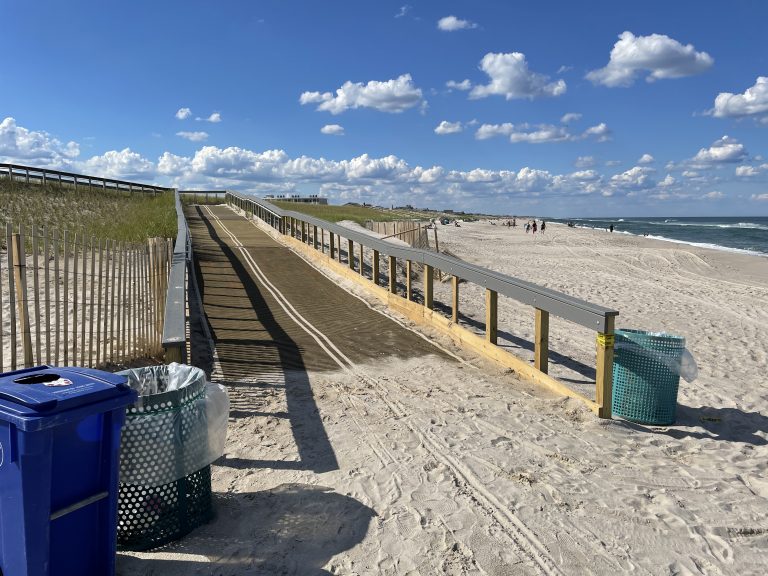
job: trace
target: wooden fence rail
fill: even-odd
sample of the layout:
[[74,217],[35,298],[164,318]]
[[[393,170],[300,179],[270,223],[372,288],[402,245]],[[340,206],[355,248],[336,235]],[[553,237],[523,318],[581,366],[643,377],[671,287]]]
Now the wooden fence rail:
[[162,352],[161,338],[172,251],[172,240],[152,238],[145,244],[132,245],[89,236],[83,232],[61,231],[33,226],[30,231],[7,222],[4,231],[6,252],[0,251],[0,372],[42,364],[94,367],[127,362],[137,358],[159,356]]
[[[282,210],[264,200],[228,192],[227,202],[269,225],[291,246],[311,260],[365,287],[389,306],[417,323],[435,328],[466,347],[514,370],[521,376],[561,394],[578,399],[603,418],[611,418],[612,371],[615,319],[619,312],[577,298],[466,262],[446,254],[389,243],[360,232],[293,211]],[[549,324],[550,314],[596,332],[595,394],[591,399],[549,375]],[[498,346],[498,295],[506,297],[533,308],[535,325],[534,358],[533,365]],[[460,325],[460,304],[459,291],[461,281],[483,287],[485,295],[485,334],[477,334]],[[434,270],[440,271],[451,279],[450,317],[446,317],[434,310]],[[413,297],[414,263],[422,268],[422,302],[416,302]],[[404,263],[405,282],[398,282],[398,260]],[[370,274],[366,274],[364,255],[366,249],[371,255]],[[385,257],[385,274],[380,264],[381,257]],[[329,238],[326,251],[325,237]]]
[[426,222],[404,221],[392,221],[388,222],[366,221],[366,227],[376,233],[385,235],[384,238],[392,237],[404,241],[413,247],[427,250],[430,249],[429,230]]

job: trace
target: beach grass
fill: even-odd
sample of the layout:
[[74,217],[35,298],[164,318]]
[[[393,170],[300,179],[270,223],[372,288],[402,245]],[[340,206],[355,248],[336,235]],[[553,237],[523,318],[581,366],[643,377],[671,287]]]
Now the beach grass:
[[284,210],[289,210],[316,217],[330,222],[351,221],[364,225],[366,221],[376,221],[380,222],[409,220],[418,221],[426,221],[444,216],[453,218],[457,216],[466,217],[475,216],[437,211],[412,208],[401,208],[385,209],[378,207],[349,204],[339,206],[335,205],[321,205],[273,200],[269,200],[272,204]]
[[154,195],[145,193],[109,191],[84,187],[74,188],[70,186],[30,184],[0,180],[0,225],[4,231],[7,222],[11,222],[14,226],[23,225],[29,230],[32,225],[45,226],[54,229],[74,231],[96,237],[133,243],[142,242],[151,237],[176,237],[176,218],[174,197],[172,192]]

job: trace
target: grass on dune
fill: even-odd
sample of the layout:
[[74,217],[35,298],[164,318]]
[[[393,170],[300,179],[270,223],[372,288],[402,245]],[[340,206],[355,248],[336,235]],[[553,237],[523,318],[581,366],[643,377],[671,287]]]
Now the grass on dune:
[[173,238],[176,234],[176,216],[173,193],[167,193],[155,195],[143,193],[130,193],[80,187],[76,190],[69,186],[28,184],[0,179],[0,224],[2,230],[0,243],[5,244],[5,223],[10,222],[16,227],[22,223],[29,231],[33,225],[46,226],[51,229],[68,230],[101,238],[133,243],[142,242],[151,237]]
[[363,225],[369,220],[374,221],[395,221],[409,219],[420,219],[424,220],[428,219],[427,213],[392,211],[354,205],[335,206],[331,205],[318,205],[290,202],[270,200],[271,203],[284,210],[289,210],[312,216],[331,222],[337,222],[347,220]]

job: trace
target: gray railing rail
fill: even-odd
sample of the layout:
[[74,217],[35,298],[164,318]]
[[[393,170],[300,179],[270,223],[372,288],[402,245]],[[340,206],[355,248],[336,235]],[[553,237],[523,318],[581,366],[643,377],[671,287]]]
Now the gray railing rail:
[[27,183],[33,182],[45,184],[52,183],[73,185],[74,187],[85,186],[92,188],[99,188],[104,190],[158,194],[172,191],[172,188],[151,185],[129,181],[106,178],[50,169],[7,163],[0,163],[0,177],[4,176],[12,180],[23,180]]
[[[451,256],[417,248],[399,246],[352,229],[301,213],[282,209],[264,200],[228,191],[226,201],[257,217],[281,233],[293,237],[308,249],[310,258],[316,250],[326,251],[324,246],[318,246],[317,230],[329,233],[330,264],[334,258],[334,235],[339,237],[338,255],[341,263],[341,237],[348,241],[346,274],[355,270],[353,248],[355,242],[361,247],[355,279],[363,278],[363,246],[374,251],[372,281],[377,286],[380,254],[388,255],[389,265],[387,299],[389,305],[404,312],[410,318],[445,331],[460,342],[512,368],[520,374],[559,393],[579,399],[604,418],[611,418],[612,371],[615,319],[619,312],[520,279],[472,264]],[[548,340],[550,314],[596,331],[597,356],[594,401],[548,376],[549,355]],[[534,367],[498,347],[497,299],[499,294],[535,308]],[[484,287],[486,294],[485,339],[459,325],[459,283],[460,279]],[[452,310],[450,323],[435,316],[433,308],[433,275],[435,268],[452,276]],[[424,268],[424,304],[419,305],[412,302],[412,263],[422,264]],[[399,258],[406,263],[405,297],[401,298],[397,292],[396,263]]]
[[165,351],[166,362],[185,362],[187,325],[186,320],[187,288],[187,267],[191,261],[191,241],[188,230],[186,219],[184,215],[180,195],[175,193],[175,202],[177,217],[177,235],[174,247],[169,278],[162,338],[162,344]]
[[282,219],[288,217],[319,227],[382,253],[414,262],[428,265],[526,304],[546,311],[557,316],[599,332],[607,332],[608,318],[618,315],[617,311],[607,308],[510,276],[481,267],[447,255],[416,248],[400,246],[375,238],[367,234],[298,212],[283,210],[264,200],[228,192],[231,197],[260,206],[273,215],[273,227],[278,228]]

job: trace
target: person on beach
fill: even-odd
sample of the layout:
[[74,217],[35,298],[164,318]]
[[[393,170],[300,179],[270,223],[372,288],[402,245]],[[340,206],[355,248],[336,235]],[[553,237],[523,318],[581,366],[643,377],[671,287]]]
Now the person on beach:
[[535,235],[537,231],[537,224],[535,220],[534,219],[532,226],[532,231],[533,235]]
[[545,231],[545,229],[546,225],[544,220],[542,220],[541,227],[540,231],[541,231],[542,235]]
[[614,225],[612,224],[610,224],[609,229],[610,232],[612,233],[614,230]]
[[529,232],[530,228],[530,222],[526,222],[525,226],[525,230],[526,234]]

